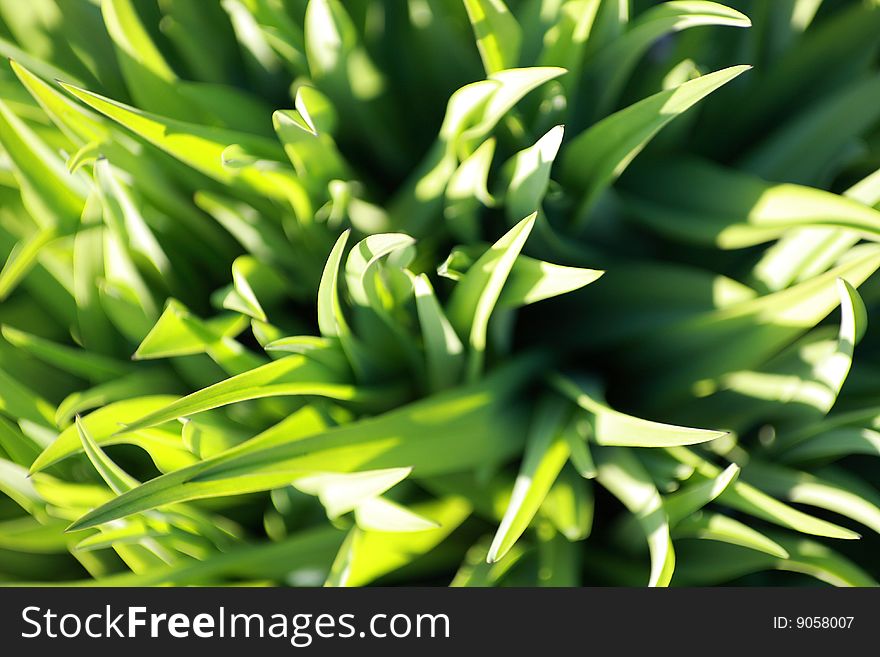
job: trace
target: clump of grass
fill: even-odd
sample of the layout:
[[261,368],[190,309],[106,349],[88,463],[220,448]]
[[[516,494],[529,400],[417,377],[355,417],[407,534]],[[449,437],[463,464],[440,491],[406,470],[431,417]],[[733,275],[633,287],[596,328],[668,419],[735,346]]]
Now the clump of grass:
[[799,583],[808,576],[836,585],[875,585],[880,524],[877,345],[866,318],[877,305],[880,261],[880,3],[825,0],[760,1],[476,0],[223,0],[0,1],[0,51],[11,60],[0,72],[0,324],[0,581],[129,585],[257,583],[352,586],[374,583],[500,585]]

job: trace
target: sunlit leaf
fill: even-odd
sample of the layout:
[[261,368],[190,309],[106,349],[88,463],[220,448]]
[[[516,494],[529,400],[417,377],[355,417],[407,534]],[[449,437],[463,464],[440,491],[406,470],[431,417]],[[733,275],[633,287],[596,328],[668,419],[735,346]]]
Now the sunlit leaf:
[[596,455],[598,468],[597,481],[621,501],[640,523],[647,539],[651,557],[651,572],[649,586],[667,586],[672,578],[676,560],[669,531],[669,522],[659,494],[649,476],[635,458],[628,452],[620,448],[605,448]]
[[515,67],[518,61],[521,38],[521,29],[517,21],[502,0],[465,0],[464,4],[474,32],[486,73],[491,74],[501,70]]
[[559,399],[549,400],[537,410],[531,426],[522,464],[506,511],[488,552],[487,561],[494,562],[502,559],[529,525],[560,472],[569,455],[569,447],[562,434],[564,424],[566,407]]
[[[651,186],[639,185],[638,196],[633,195],[629,204],[639,221],[659,232],[697,243],[712,244],[727,249],[740,248],[769,241],[794,228],[805,226],[828,226],[845,227],[873,240],[879,238],[880,212],[857,202],[838,195],[812,188],[789,184],[772,184],[751,176],[695,160],[665,161],[641,169],[636,180],[651,179]],[[686,194],[680,195],[678,182],[687,180],[689,186]]]

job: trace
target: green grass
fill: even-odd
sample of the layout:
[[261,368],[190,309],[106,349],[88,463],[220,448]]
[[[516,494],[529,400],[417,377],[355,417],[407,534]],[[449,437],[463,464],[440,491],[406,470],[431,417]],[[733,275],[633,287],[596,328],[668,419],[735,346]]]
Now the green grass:
[[880,4],[875,0],[683,1],[609,0],[0,0],[0,158],[0,477],[0,582],[88,585],[451,585],[455,586],[706,585],[877,585],[880,551],[880,335],[869,326],[880,304]]

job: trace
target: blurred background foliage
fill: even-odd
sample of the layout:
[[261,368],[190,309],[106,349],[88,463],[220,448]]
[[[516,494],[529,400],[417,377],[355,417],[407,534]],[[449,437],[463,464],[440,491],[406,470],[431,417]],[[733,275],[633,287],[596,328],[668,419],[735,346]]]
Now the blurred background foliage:
[[732,0],[728,2],[612,0],[0,0],[0,158],[0,581],[115,584],[460,585],[875,585],[880,573],[880,362],[873,317],[880,299],[880,4],[875,0]]

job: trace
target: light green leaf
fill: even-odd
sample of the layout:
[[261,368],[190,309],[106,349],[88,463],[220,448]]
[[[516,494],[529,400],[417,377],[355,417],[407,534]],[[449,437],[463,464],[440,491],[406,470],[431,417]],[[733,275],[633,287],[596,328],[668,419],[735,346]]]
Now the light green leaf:
[[478,215],[481,207],[494,207],[495,200],[488,190],[487,184],[495,151],[496,141],[493,137],[485,141],[464,159],[449,179],[445,192],[446,200],[444,216],[454,234],[462,239],[473,241],[479,238],[480,228]]
[[42,426],[52,426],[53,408],[47,401],[0,369],[0,411],[19,420],[26,420]]
[[487,558],[489,562],[495,562],[503,558],[527,528],[540,507],[569,456],[568,444],[562,434],[566,417],[566,405],[558,399],[549,399],[539,406],[532,421],[524,457],[508,505],[489,550]]
[[[62,84],[64,88],[81,101],[189,166],[221,183],[263,193],[287,201],[287,192],[280,177],[271,177],[271,171],[260,172],[252,167],[233,169],[223,165],[223,152],[230,144],[237,144],[248,152],[271,160],[280,161],[283,154],[275,143],[257,136],[185,122],[152,114],[68,84]],[[276,185],[274,190],[270,182]]]
[[357,544],[362,534],[361,530],[355,525],[347,534],[332,564],[329,572],[323,586],[326,587],[346,587],[348,581],[351,569],[352,562],[357,549]]
[[104,530],[80,540],[75,546],[76,551],[91,551],[117,547],[121,545],[137,545],[146,543],[151,539],[158,539],[168,535],[156,529],[148,529],[142,523],[132,522],[122,527]]
[[33,482],[28,476],[28,470],[24,467],[7,460],[0,458],[0,491],[9,497],[31,515],[36,515],[39,509],[44,505],[44,501],[35,487]]
[[39,522],[32,517],[28,516],[0,522],[0,549],[9,550],[31,554],[46,554],[67,553],[71,538],[64,534],[64,530],[66,523],[62,520],[53,519],[43,523]]
[[713,501],[736,480],[740,472],[740,468],[735,464],[731,464],[716,477],[689,486],[664,498],[664,503],[670,526],[674,528],[682,521],[692,516],[698,511]]
[[840,485],[809,473],[801,472],[772,464],[752,461],[744,471],[744,477],[750,482],[771,494],[779,496],[792,502],[829,510],[854,520],[880,534],[880,495],[870,487],[858,481],[846,480]]
[[330,561],[327,555],[333,555],[342,541],[342,533],[335,529],[323,527],[303,531],[290,538],[278,543],[271,542],[244,546],[202,561],[189,559],[179,561],[174,564],[154,567],[140,574],[125,573],[105,578],[101,584],[108,586],[124,586],[201,585],[218,580],[234,584],[242,581],[271,579],[293,586],[320,585],[330,567]]
[[318,293],[318,323],[321,334],[325,337],[338,337],[349,331],[341,306],[338,287],[339,271],[343,253],[350,231],[345,231],[338,238],[327,260],[323,273]]
[[354,302],[363,306],[369,305],[371,290],[374,285],[372,278],[381,259],[392,253],[398,252],[415,243],[414,239],[408,235],[396,233],[370,235],[352,248],[346,261],[345,270],[346,289]]
[[115,499],[81,519],[79,525],[92,526],[168,503],[200,498],[273,489],[313,472],[353,472],[370,469],[412,467],[414,479],[466,470],[502,461],[518,451],[524,440],[521,414],[509,406],[510,398],[526,378],[533,374],[536,361],[523,361],[497,371],[478,384],[449,391],[377,416],[326,430],[294,442],[284,441],[284,434],[279,434],[278,441],[250,441],[214,458],[205,460],[189,468],[156,478]]
[[836,459],[851,455],[862,454],[874,456],[880,456],[880,432],[868,428],[845,427],[834,429],[805,439],[782,453],[780,457],[783,462],[790,463],[806,463],[821,460]]
[[582,569],[582,550],[549,527],[545,525],[540,528],[538,533],[537,566],[537,585],[543,587],[574,587],[579,583]]
[[[140,344],[133,356],[134,360],[164,358],[204,353],[208,345],[224,338],[224,333],[218,325],[208,326],[191,315],[182,303],[172,298],[167,301],[166,306],[156,323]],[[231,327],[225,326],[228,330],[232,332]]]
[[[82,423],[85,428],[99,445],[125,444],[134,444],[143,448],[163,471],[169,471],[192,463],[195,459],[185,448],[180,439],[179,432],[163,429],[156,429],[126,433],[119,433],[123,422],[132,420],[155,409],[165,407],[174,398],[168,394],[129,399],[109,404],[83,418]],[[75,426],[70,426],[59,434],[57,438],[40,454],[31,467],[31,472],[38,472],[81,450],[82,444]]]
[[62,158],[29,127],[14,114],[6,102],[0,101],[0,140],[9,159],[22,193],[22,199],[32,218],[42,228],[54,228],[62,234],[71,230],[79,223],[87,193],[84,178],[69,173]]
[[549,520],[556,529],[569,541],[580,541],[588,537],[592,528],[594,512],[594,501],[592,485],[589,481],[585,481],[572,468],[563,468],[541,505],[540,512],[542,516]]
[[402,189],[391,202],[389,210],[392,225],[418,237],[424,233],[439,212],[447,185],[458,168],[458,163],[472,154],[485,140],[503,118],[523,97],[543,84],[565,73],[564,69],[553,67],[531,67],[518,69],[508,69],[491,74],[487,79],[464,86],[453,93],[448,102],[445,115],[437,140]]
[[285,352],[301,354],[319,362],[343,377],[350,373],[350,369],[344,353],[339,345],[331,338],[325,338],[313,336],[291,336],[277,339],[265,345],[266,352]]
[[[858,539],[859,535],[847,529],[804,513],[781,502],[744,481],[734,481],[719,496],[716,500],[718,504],[730,507],[748,514],[803,533],[839,539]],[[682,462],[692,466],[703,478],[717,478],[722,470],[684,447],[667,448],[669,453]]]
[[461,498],[449,497],[414,506],[412,510],[421,516],[432,519],[438,524],[438,528],[415,532],[364,532],[355,545],[355,550],[349,569],[348,586],[362,586],[370,583],[382,576],[395,571],[435,548],[470,515],[471,509],[469,504]]
[[168,421],[226,405],[248,400],[279,396],[294,396],[311,395],[358,403],[381,403],[397,396],[396,392],[387,388],[366,388],[339,381],[338,376],[316,360],[299,355],[291,355],[235,376],[181,398],[161,409],[144,416],[126,426],[124,431],[129,432],[158,425]]
[[542,201],[547,190],[551,168],[562,143],[564,127],[560,125],[555,127],[537,141],[534,145],[519,152],[505,164],[505,174],[509,180],[504,201],[505,209],[508,219],[512,220],[540,210]]
[[[866,330],[866,311],[860,297],[853,287],[843,279],[838,279],[837,284],[841,306],[841,323],[836,339],[830,330],[822,329],[815,330],[768,362],[759,370],[733,372],[720,378],[719,383],[720,389],[704,404],[706,412],[733,426],[743,426],[759,417],[766,417],[771,412],[778,417],[780,425],[790,426],[809,423],[827,414],[836,402],[852,365],[854,348]],[[707,393],[711,387],[704,384]]]
[[141,212],[132,190],[122,183],[119,177],[119,171],[112,168],[108,160],[100,158],[95,165],[95,174],[104,208],[105,220],[131,254],[139,257],[153,269],[150,273],[158,279],[164,279],[167,284],[174,284],[175,280],[173,269],[168,257]]
[[488,76],[489,81],[497,83],[495,90],[484,104],[478,120],[463,131],[460,136],[466,152],[471,152],[495,127],[522,98],[538,87],[566,73],[565,69],[554,67],[527,67],[525,68],[511,68],[495,72]]
[[[737,303],[706,313],[700,313],[670,324],[641,338],[625,355],[625,360],[638,363],[645,376],[644,390],[650,389],[652,404],[669,403],[672,391],[699,393],[701,388],[710,392],[714,389],[713,380],[731,372],[757,368],[819,322],[839,304],[841,299],[837,279],[842,278],[856,288],[880,267],[880,252],[874,244],[863,246],[844,263],[826,273],[782,291]],[[677,367],[683,362],[688,362],[688,368]]]
[[412,280],[422,337],[424,341],[426,365],[430,391],[437,392],[450,387],[459,382],[464,363],[464,349],[461,341],[446,316],[436,297],[427,275],[412,276]]
[[121,71],[126,81],[126,85],[138,106],[173,117],[187,119],[196,118],[192,105],[179,95],[178,86],[179,81],[145,28],[137,12],[136,3],[131,0],[108,0],[101,5],[105,24],[114,44]]
[[22,433],[21,429],[5,417],[0,415],[0,446],[11,461],[28,469],[42,450],[40,445]]
[[518,545],[514,546],[503,559],[493,563],[489,563],[486,558],[492,537],[487,536],[476,543],[468,550],[462,563],[452,581],[449,587],[486,587],[497,585],[512,568],[527,554],[527,550]]
[[630,512],[635,515],[647,538],[651,559],[651,570],[649,586],[667,586],[672,578],[676,560],[670,536],[668,519],[659,493],[645,470],[628,450],[615,447],[604,448],[596,453],[598,470],[597,481],[619,499]]
[[[10,61],[11,68],[23,85],[45,111],[71,139],[87,144],[101,144],[109,137],[109,130],[102,124],[100,119],[65,96],[18,62]],[[49,76],[43,74],[42,77],[50,79],[71,79],[62,73]]]
[[338,339],[357,377],[366,377],[373,366],[372,359],[358,339],[353,335],[345,316],[340,298],[339,283],[340,268],[346,243],[350,234],[350,229],[339,236],[330,254],[324,267],[318,291],[318,326],[323,337]]
[[16,244],[8,256],[0,272],[0,301],[4,300],[11,294],[37,263],[39,257],[44,248],[58,236],[57,230],[53,227],[49,227],[36,232],[28,238]]
[[[285,236],[281,227],[275,222],[247,204],[239,202],[228,197],[205,191],[200,191],[195,194],[194,200],[197,206],[209,214],[219,223],[250,253],[264,263],[289,268],[298,272],[297,255],[289,241]],[[298,296],[304,296],[297,286],[291,284],[288,288]]]
[[[278,110],[273,115],[273,125],[287,155],[298,175],[309,182],[316,190],[335,179],[343,179],[348,177],[348,167],[332,139],[326,131],[320,130],[305,104],[304,97],[308,96],[315,105],[321,104],[328,107],[326,98],[317,99],[320,92],[309,87],[299,87],[296,99],[299,110]],[[326,122],[329,120],[319,114],[317,120]]]
[[673,530],[673,538],[697,538],[723,542],[755,550],[782,559],[786,559],[790,556],[782,546],[755,529],[730,517],[720,514],[703,512],[686,517],[676,524]]
[[140,483],[126,473],[109,458],[89,434],[81,420],[78,416],[75,421],[76,430],[82,443],[83,449],[92,464],[110,488],[118,495],[135,488]]
[[237,311],[256,319],[264,322],[268,319],[261,302],[271,307],[280,303],[286,296],[286,282],[273,268],[250,256],[241,256],[233,262],[232,269],[233,288],[224,297],[222,303],[224,308]]
[[358,504],[354,511],[354,515],[358,526],[365,531],[396,532],[420,532],[436,529],[440,527],[438,523],[403,507],[380,497],[374,497],[365,500]]
[[244,373],[263,364],[265,359],[249,351],[233,338],[248,325],[247,316],[227,314],[204,320],[194,316],[179,302],[172,298],[167,301],[165,310],[143,340],[133,356],[133,360],[145,360],[165,358],[177,358],[183,356],[206,353],[228,374],[234,375]]
[[552,383],[557,390],[576,403],[579,407],[588,412],[592,428],[591,439],[599,445],[641,447],[663,447],[696,444],[710,441],[726,436],[725,432],[670,425],[637,418],[614,410],[603,403],[595,392],[590,392],[587,388],[564,376],[556,375],[552,379]]
[[[770,290],[775,291],[818,275],[830,268],[861,239],[861,233],[857,231],[831,228],[805,228],[786,233],[768,249],[754,268],[753,276]],[[880,206],[880,169],[845,191],[843,196],[867,206]]]
[[595,464],[588,443],[588,439],[592,434],[592,427],[587,418],[579,417],[581,413],[576,413],[564,431],[564,436],[569,445],[570,455],[570,461],[581,477],[592,480],[596,475]]
[[780,570],[805,574],[834,586],[876,587],[877,583],[871,576],[847,559],[820,543],[804,539],[797,539],[774,533],[767,536],[789,554],[788,559],[781,559],[762,551],[731,544],[726,545],[706,544],[701,541],[694,541],[695,545],[683,545],[680,549],[680,565],[676,580],[676,585],[704,586],[721,584],[752,573],[770,570]]
[[386,83],[384,75],[377,67],[361,40],[356,27],[344,4],[338,0],[308,0],[304,18],[304,49],[311,79],[319,90],[327,94],[340,114],[339,129],[357,139],[366,142],[377,157],[391,167],[401,167],[401,152],[406,146],[392,129],[396,107],[383,102]]
[[391,469],[366,471],[354,473],[323,473],[310,475],[293,481],[293,486],[305,493],[317,496],[325,508],[330,519],[334,519],[357,508],[360,504],[369,499],[376,498],[406,478],[411,472],[411,468],[393,468]]
[[379,416],[324,430],[317,428],[314,434],[294,442],[287,441],[283,432],[275,438],[249,441],[218,456],[201,462],[192,467],[151,480],[82,518],[80,524],[99,524],[171,502],[273,489],[314,472],[354,472],[371,469],[412,467],[414,479],[461,471],[502,461],[518,451],[524,440],[521,414],[507,405],[513,393],[535,367],[535,362],[525,361],[503,368],[478,384],[457,389],[407,405]]
[[467,374],[469,380],[473,380],[482,372],[486,348],[489,320],[515,261],[531,231],[537,215],[533,214],[521,221],[481,256],[456,286],[448,307],[448,315],[450,322],[462,340],[467,342],[470,350],[468,359]]
[[127,363],[48,340],[3,324],[0,329],[4,338],[12,345],[57,368],[96,382],[106,381],[123,376],[132,370]]
[[[516,308],[572,292],[593,282],[602,276],[605,272],[591,269],[558,265],[519,254],[514,262],[497,303],[499,308]],[[440,275],[453,280],[461,280],[474,263],[487,251],[481,247],[455,247],[439,270]]]
[[583,77],[581,73],[585,59],[585,55],[601,7],[607,9],[612,5],[602,0],[567,0],[560,5],[558,21],[542,37],[543,50],[539,58],[540,64],[559,66],[568,70],[569,74],[560,82],[566,93],[566,99],[576,99],[578,95],[578,88]]

